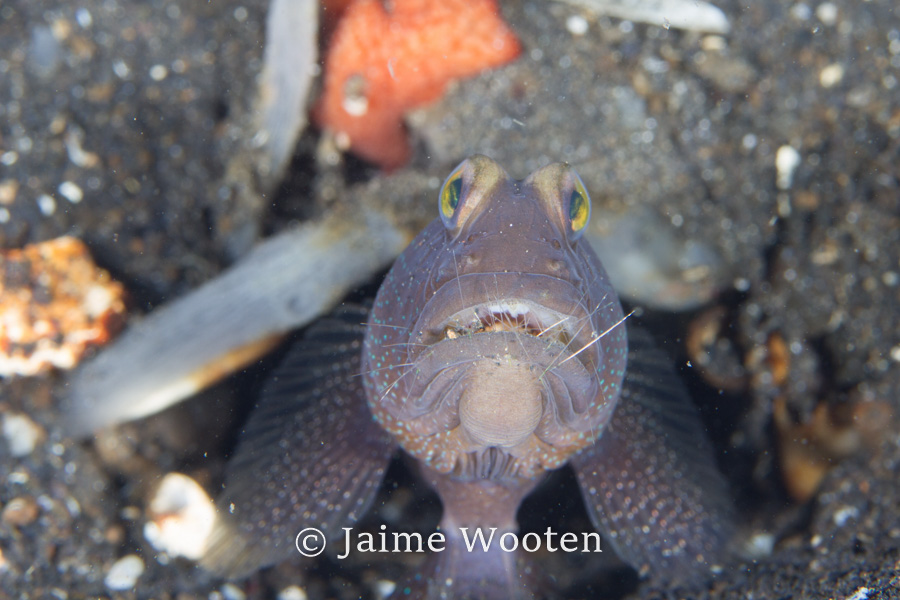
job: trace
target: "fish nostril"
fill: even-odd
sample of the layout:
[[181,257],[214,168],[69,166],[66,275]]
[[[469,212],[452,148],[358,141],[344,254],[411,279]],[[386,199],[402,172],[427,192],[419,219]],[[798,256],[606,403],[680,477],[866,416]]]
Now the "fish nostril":
[[464,265],[469,267],[473,267],[477,265],[481,260],[479,256],[474,254],[466,254],[464,261]]
[[550,242],[551,247],[555,250],[559,250],[561,249],[561,245],[558,239],[552,239]]
[[560,272],[563,268],[563,262],[559,260],[555,259],[549,259],[547,262],[548,269],[552,272]]

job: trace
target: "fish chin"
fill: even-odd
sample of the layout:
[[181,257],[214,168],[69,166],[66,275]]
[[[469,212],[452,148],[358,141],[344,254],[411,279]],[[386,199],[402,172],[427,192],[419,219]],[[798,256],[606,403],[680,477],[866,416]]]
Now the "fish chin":
[[512,310],[502,314],[490,307],[497,320],[475,332],[454,333],[454,328],[447,328],[447,336],[421,353],[411,369],[416,373],[405,398],[416,401],[391,406],[395,418],[405,423],[404,448],[436,470],[465,477],[499,479],[514,476],[535,476],[542,472],[562,465],[573,453],[592,443],[611,415],[615,402],[602,398],[596,376],[577,360],[566,360],[572,356],[556,335],[546,338],[537,333],[548,330],[528,321],[535,311],[524,311],[524,303],[506,303]]
[[369,402],[380,423],[393,434],[408,452],[435,470],[464,478],[534,477],[545,470],[559,467],[576,452],[592,443],[600,435],[618,399],[618,389],[604,388],[604,373],[620,367],[615,356],[610,366],[604,364],[606,348],[602,324],[622,317],[616,296],[594,297],[567,280],[541,274],[514,272],[464,274],[444,283],[429,295],[406,339],[403,370],[395,376],[394,383]]

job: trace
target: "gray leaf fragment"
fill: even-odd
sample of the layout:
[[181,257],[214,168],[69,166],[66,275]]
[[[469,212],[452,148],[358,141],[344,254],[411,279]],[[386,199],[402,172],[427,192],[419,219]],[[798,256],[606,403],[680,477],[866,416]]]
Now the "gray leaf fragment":
[[191,293],[159,309],[129,328],[117,341],[74,373],[63,406],[68,435],[83,435],[99,428],[159,412],[254,360],[274,346],[287,331],[302,326],[332,307],[341,297],[389,263],[409,242],[409,236],[380,215],[364,208],[351,217],[342,214],[330,215],[321,221],[304,225],[266,240],[221,275]]
[[697,0],[557,0],[573,5],[585,8],[598,14],[611,16],[617,18],[661,26],[667,28],[672,27],[680,29],[721,34],[729,33],[730,26],[727,18],[721,10],[711,4]]
[[318,2],[311,0],[273,0],[268,11],[264,62],[259,91],[258,138],[262,143],[264,154],[260,159],[259,171],[266,179],[277,180],[291,157],[296,141],[306,124],[306,104],[312,80],[316,72],[317,50]]

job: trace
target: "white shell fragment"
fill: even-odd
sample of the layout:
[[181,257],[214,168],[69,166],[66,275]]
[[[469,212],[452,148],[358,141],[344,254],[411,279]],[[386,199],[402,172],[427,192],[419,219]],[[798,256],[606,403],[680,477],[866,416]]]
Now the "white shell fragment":
[[859,587],[851,596],[847,597],[847,600],[867,600],[869,596],[871,590],[866,587]]
[[820,85],[825,88],[830,88],[840,83],[844,76],[844,67],[839,63],[833,63],[821,69],[819,77]]
[[205,551],[207,540],[215,519],[215,510],[214,503],[199,484],[188,476],[178,473],[169,473],[162,480],[148,506],[149,521],[144,525],[144,536],[153,547],[172,556],[181,556],[194,560],[199,559]]
[[11,455],[15,457],[22,457],[31,454],[37,445],[44,437],[44,430],[24,414],[9,414],[3,415],[3,435]]
[[364,208],[351,215],[331,215],[321,221],[309,223],[266,240],[221,275],[191,293],[159,309],[129,328],[118,340],[74,373],[63,405],[70,435],[83,435],[109,425],[146,416],[167,408],[258,358],[277,344],[285,333],[307,323],[334,305],[341,297],[389,263],[409,242],[409,233],[403,232],[381,215]]
[[277,600],[307,600],[308,597],[306,591],[302,588],[295,585],[291,585],[281,590],[276,597]]
[[837,527],[842,527],[846,524],[848,520],[858,518],[860,512],[857,507],[847,506],[846,505],[839,508],[833,515],[833,521]]
[[791,146],[787,145],[783,145],[777,149],[775,160],[776,174],[776,184],[779,189],[785,190],[791,188],[793,181],[794,172],[801,162],[801,158],[799,152]]
[[745,555],[754,559],[761,559],[770,556],[774,550],[775,542],[775,536],[768,532],[757,532],[745,541],[743,550]]
[[136,585],[137,581],[144,571],[145,567],[143,560],[138,556],[134,554],[123,556],[112,565],[105,578],[104,582],[107,588],[113,591],[122,591],[132,589]]
[[679,29],[722,34],[728,33],[730,26],[727,18],[721,10],[709,3],[697,0],[558,0],[566,3],[585,8],[597,14],[660,26],[667,29],[671,27]]
[[246,600],[246,594],[236,585],[232,583],[225,583],[220,589],[222,596],[225,600]]
[[572,35],[581,36],[587,33],[589,29],[589,24],[586,19],[580,15],[570,15],[566,21],[566,28]]

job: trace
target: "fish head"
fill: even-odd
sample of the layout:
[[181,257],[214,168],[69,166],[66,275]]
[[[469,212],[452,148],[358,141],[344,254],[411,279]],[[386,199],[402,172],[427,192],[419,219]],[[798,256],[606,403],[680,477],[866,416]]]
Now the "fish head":
[[439,195],[439,218],[429,225],[398,259],[378,293],[369,323],[363,358],[369,405],[377,421],[398,440],[404,449],[432,469],[466,478],[534,477],[561,464],[600,436],[617,403],[626,365],[627,344],[621,306],[596,255],[581,237],[589,219],[590,199],[576,172],[565,164],[550,164],[521,181],[510,178],[496,162],[481,155],[465,160],[446,180]]

